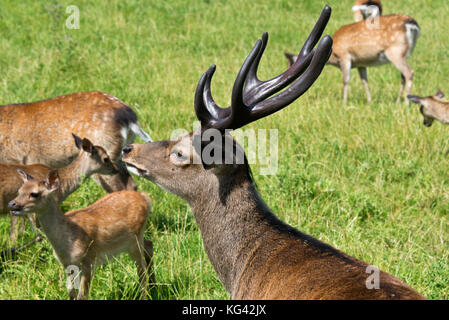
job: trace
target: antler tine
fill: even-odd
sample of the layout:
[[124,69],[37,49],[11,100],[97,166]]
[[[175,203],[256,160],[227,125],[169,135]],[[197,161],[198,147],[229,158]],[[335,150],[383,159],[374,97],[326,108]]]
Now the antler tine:
[[282,109],[290,104],[308,90],[321,73],[332,51],[332,38],[329,36],[325,36],[320,42],[311,62],[305,73],[291,86],[282,92],[267,100],[261,102],[252,108],[250,116],[252,121],[265,117]]
[[298,61],[302,57],[304,57],[310,53],[318,42],[330,18],[332,10],[327,4],[323,9],[321,14],[310,34],[303,46],[298,55]]
[[224,128],[234,129],[240,127],[246,120],[248,116],[250,111],[244,101],[244,87],[248,77],[250,71],[252,66],[257,58],[258,55],[261,50],[263,51],[262,46],[262,40],[259,39],[256,43],[252,50],[245,60],[237,76],[233,87],[231,101],[231,114],[229,118],[229,125]]
[[202,126],[207,126],[210,121],[212,120],[212,116],[207,107],[205,103],[204,95],[205,85],[207,80],[208,74],[215,72],[216,65],[212,65],[201,77],[196,88],[194,100],[194,107],[196,115]]
[[[243,64],[235,80],[232,92],[231,106],[225,109],[220,108],[214,101],[211,92],[211,81],[216,68],[213,64],[201,78],[197,86],[195,94],[195,110],[197,117],[201,122],[203,128],[214,128],[223,131],[227,129],[235,129],[280,110],[291,103],[309,89],[318,77],[327,62],[332,51],[332,39],[326,35],[319,44],[317,49],[313,51],[313,48],[324,31],[331,14],[331,8],[327,5],[323,10],[318,20],[300,52],[300,58],[295,64],[282,74],[270,80],[262,82],[257,77],[257,70],[259,63],[267,44],[268,34],[264,32],[262,39],[258,40]],[[298,78],[302,73],[302,76],[292,85],[282,92],[266,100],[272,94],[281,90]]]
[[258,40],[243,64],[237,76],[233,86],[231,106],[225,109],[218,106],[214,101],[211,92],[210,86],[213,75],[216,69],[216,65],[212,65],[202,76],[196,88],[194,104],[197,117],[200,121],[203,127],[208,128],[215,128],[221,130],[238,128],[243,115],[250,113],[243,101],[243,90],[248,74],[250,68],[256,58],[262,44],[260,39]]
[[265,32],[262,37],[262,46],[250,70],[245,88],[244,96],[244,100],[247,105],[252,105],[264,100],[273,94],[283,89],[289,85],[303,73],[309,65],[312,59],[314,53],[313,48],[320,38],[330,18],[331,13],[331,9],[329,6],[325,6],[311,33],[310,33],[299,54],[296,62],[291,67],[281,74],[267,81],[260,81],[257,76],[257,72],[261,58],[268,42],[268,34]]

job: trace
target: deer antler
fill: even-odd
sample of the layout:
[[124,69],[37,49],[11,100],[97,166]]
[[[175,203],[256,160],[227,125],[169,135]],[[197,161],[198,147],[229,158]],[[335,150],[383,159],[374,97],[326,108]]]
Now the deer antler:
[[[236,78],[232,93],[231,106],[225,109],[219,107],[213,100],[210,87],[211,81],[216,68],[213,64],[207,72],[203,74],[198,84],[195,95],[195,112],[203,127],[208,128],[213,128],[221,130],[238,128],[276,112],[287,106],[309,89],[320,74],[332,51],[332,39],[326,35],[320,42],[316,50],[312,50],[323,32],[331,15],[331,8],[327,5],[323,10],[320,17],[298,55],[298,60],[285,72],[270,80],[260,81],[257,77],[257,70],[268,40],[268,34],[264,32],[262,39],[258,40],[243,64]],[[299,79],[282,92],[268,99],[268,97],[290,85],[295,79]]]

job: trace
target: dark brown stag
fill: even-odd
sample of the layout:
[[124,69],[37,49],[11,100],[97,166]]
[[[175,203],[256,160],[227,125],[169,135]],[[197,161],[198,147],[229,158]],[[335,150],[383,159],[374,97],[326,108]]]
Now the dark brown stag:
[[[209,164],[203,152],[213,144],[216,153],[224,150],[223,146],[230,142],[239,150],[238,145],[227,132],[278,111],[290,104],[307,91],[320,74],[331,53],[332,39],[328,36],[323,37],[318,46],[314,49],[330,17],[331,9],[326,6],[313,30],[299,54],[299,59],[284,73],[268,81],[259,81],[256,75],[259,63],[269,38],[266,33],[256,44],[241,68],[233,87],[231,107],[221,109],[212,98],[210,86],[215,67],[211,67],[202,77],[198,84],[195,96],[195,112],[202,125],[202,129],[183,136],[174,141],[161,141],[143,144],[132,144],[123,149],[123,160],[131,172],[151,180],[168,191],[185,199],[191,206],[202,235],[205,249],[212,264],[220,279],[233,299],[420,299],[424,297],[390,274],[378,270],[378,290],[368,284],[372,268],[366,263],[356,259],[314,238],[299,231],[279,220],[264,202],[257,191],[247,162],[223,163],[220,159]],[[196,143],[208,129],[216,129],[223,139]],[[238,153],[234,150],[231,154],[235,161]],[[277,91],[285,90],[273,96]]]

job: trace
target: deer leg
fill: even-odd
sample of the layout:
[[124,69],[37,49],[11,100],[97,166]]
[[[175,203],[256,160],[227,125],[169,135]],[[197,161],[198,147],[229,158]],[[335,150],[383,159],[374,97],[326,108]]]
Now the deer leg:
[[368,103],[371,103],[371,97],[369,88],[368,84],[367,69],[366,67],[359,67],[358,70],[360,77],[364,86],[367,98]]
[[409,104],[408,99],[405,97],[410,94],[413,81],[413,77],[414,73],[407,63],[405,56],[397,53],[397,51],[391,50],[386,53],[387,57],[392,63],[401,73],[401,86],[397,102],[399,102],[404,90],[403,91],[404,81],[405,83],[405,88],[404,101],[407,106]]
[[404,75],[401,72],[401,84],[398,96],[396,102],[396,104],[399,104],[401,96],[403,95],[404,85],[405,87],[405,81],[406,83]]
[[19,227],[19,233],[24,233],[25,231],[26,220],[23,216],[19,218],[19,223],[18,221]]
[[349,86],[348,86],[350,78],[351,67],[351,63],[350,61],[346,61],[341,63],[341,69],[343,76],[343,103],[346,104],[347,100],[348,90]]
[[68,292],[70,299],[71,300],[75,300],[77,297],[77,292],[76,292],[77,290],[76,289],[72,287],[72,288],[69,289]]
[[17,231],[18,226],[17,226],[19,219],[19,217],[12,215],[11,214],[10,228],[10,232],[9,236],[11,244],[14,245],[18,242],[17,241],[18,229]]
[[141,299],[145,299],[148,294],[148,282],[149,284],[147,269],[147,265],[144,256],[145,247],[144,246],[143,235],[141,241],[137,241],[136,246],[129,251],[129,255],[134,261],[136,265],[138,273],[141,290]]
[[145,260],[147,267],[147,271],[149,275],[149,280],[150,288],[154,287],[156,283],[153,261],[153,244],[151,240],[145,240],[144,238],[144,254]]
[[82,268],[80,276],[80,285],[78,293],[77,300],[86,300],[88,297],[91,279],[92,266],[89,264],[87,264],[82,266]]

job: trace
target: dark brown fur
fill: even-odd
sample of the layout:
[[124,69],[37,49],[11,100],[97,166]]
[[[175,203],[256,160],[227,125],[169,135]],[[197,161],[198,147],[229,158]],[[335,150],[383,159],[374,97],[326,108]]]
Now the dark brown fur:
[[[299,231],[279,220],[266,205],[259,195],[248,172],[248,165],[218,165],[207,170],[200,164],[192,164],[192,160],[198,159],[199,155],[192,150],[192,135],[187,135],[176,141],[163,141],[144,144],[135,144],[124,150],[124,160],[130,170],[153,181],[168,191],[180,196],[190,204],[201,232],[205,249],[211,262],[221,281],[233,299],[423,299],[425,298],[394,276],[380,271],[380,289],[367,289],[366,282],[371,273],[367,273],[368,264],[350,256],[318,240]],[[179,151],[189,159],[190,163],[179,163],[174,158]]]

